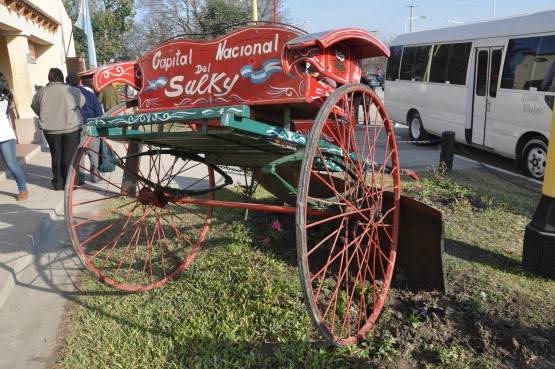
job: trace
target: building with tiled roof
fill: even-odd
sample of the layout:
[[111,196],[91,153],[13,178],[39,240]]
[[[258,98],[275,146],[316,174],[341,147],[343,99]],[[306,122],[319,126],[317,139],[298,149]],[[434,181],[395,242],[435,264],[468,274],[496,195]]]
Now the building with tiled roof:
[[37,119],[30,106],[35,89],[48,83],[48,71],[53,67],[60,68],[66,76],[69,71],[76,71],[75,49],[72,34],[72,23],[64,7],[62,0],[0,0],[0,70],[6,77],[15,96],[16,108],[11,111],[12,118],[19,144],[42,143],[42,134],[37,128]]

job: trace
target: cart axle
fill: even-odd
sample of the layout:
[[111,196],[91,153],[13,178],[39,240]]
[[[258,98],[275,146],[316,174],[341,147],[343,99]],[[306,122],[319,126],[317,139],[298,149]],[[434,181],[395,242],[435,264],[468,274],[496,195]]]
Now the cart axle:
[[[254,210],[277,212],[278,213],[295,214],[296,210],[296,207],[290,206],[282,206],[250,203],[221,201],[217,200],[208,200],[189,198],[171,198],[171,201],[180,204],[190,204],[210,206]],[[323,217],[332,215],[337,213],[332,211],[320,209],[307,209],[307,215],[314,216],[319,216]]]

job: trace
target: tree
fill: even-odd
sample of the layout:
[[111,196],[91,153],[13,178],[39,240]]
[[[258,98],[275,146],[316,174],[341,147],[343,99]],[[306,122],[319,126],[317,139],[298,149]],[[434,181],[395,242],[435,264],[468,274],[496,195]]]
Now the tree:
[[[93,31],[97,57],[99,65],[107,64],[116,61],[129,59],[128,49],[126,43],[126,35],[132,29],[134,16],[135,16],[134,0],[88,0],[91,14],[91,23]],[[73,26],[73,36],[75,41],[76,55],[85,57],[88,53],[86,35],[79,29]],[[64,0],[64,4],[73,24],[77,20],[79,13],[79,4],[80,0]]]
[[[147,52],[155,45],[172,38],[180,36],[185,36],[189,38],[208,39],[227,33],[233,29],[230,25],[252,21],[252,0],[137,0],[137,8],[138,14],[132,32],[128,39],[128,52],[135,58],[139,58]],[[258,0],[259,20],[273,21],[274,0]],[[288,11],[284,7],[284,0],[278,0],[279,22],[288,22]]]
[[[362,59],[362,67],[363,71],[372,72],[379,68],[385,71],[387,66],[387,57],[374,57],[376,58]],[[391,35],[383,37],[382,35],[376,34],[379,40],[389,49],[389,45],[394,36]]]
[[238,4],[232,4],[231,2],[224,0],[206,0],[201,9],[198,22],[201,33],[205,34],[211,38],[214,38],[222,35],[230,31],[228,27],[230,25],[243,23],[251,17],[252,12],[245,2],[238,2]]

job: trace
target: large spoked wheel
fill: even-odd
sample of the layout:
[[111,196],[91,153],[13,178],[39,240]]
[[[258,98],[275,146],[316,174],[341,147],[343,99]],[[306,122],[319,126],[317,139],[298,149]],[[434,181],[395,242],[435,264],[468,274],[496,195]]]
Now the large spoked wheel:
[[[354,343],[360,340],[374,324],[382,308],[390,285],[395,262],[399,217],[400,195],[400,175],[397,150],[393,129],[382,103],[371,89],[363,85],[343,85],[328,98],[317,116],[308,141],[301,169],[297,201],[297,249],[301,283],[308,310],[313,320],[324,336],[338,346]],[[364,110],[364,127],[357,126],[354,119],[353,104],[355,94],[365,96],[361,99]]]
[[179,202],[187,190],[203,199],[214,199],[214,193],[203,190],[213,188],[215,183],[214,169],[198,160],[192,160],[171,150],[150,147],[145,145],[118,143],[100,138],[115,151],[121,166],[115,166],[114,172],[98,173],[91,164],[88,154],[99,155],[93,137],[87,137],[82,142],[75,157],[66,186],[65,199],[66,221],[73,247],[85,267],[102,282],[119,290],[132,291],[148,290],[162,285],[169,279],[175,277],[193,261],[206,237],[211,222],[212,206],[184,204]]

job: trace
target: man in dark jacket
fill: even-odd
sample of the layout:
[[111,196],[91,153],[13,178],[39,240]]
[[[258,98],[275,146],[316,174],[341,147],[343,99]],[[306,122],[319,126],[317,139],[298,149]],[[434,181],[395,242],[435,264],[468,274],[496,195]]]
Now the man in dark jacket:
[[[81,78],[75,73],[73,72],[68,74],[66,81],[69,85],[78,88],[85,98],[86,102],[81,108],[82,123],[85,125],[89,119],[99,117],[103,115],[103,109],[98,99],[95,94],[83,86]],[[93,183],[100,181],[99,162],[100,139],[97,137],[93,137],[89,143],[87,152],[90,162],[90,172],[92,177],[91,179]],[[84,184],[84,176],[80,171],[79,185]],[[87,133],[87,128],[85,126],[82,132],[82,137],[86,137]],[[79,164],[84,167],[84,161]]]
[[31,108],[39,118],[39,128],[43,130],[46,139],[51,153],[53,178],[52,183],[55,190],[59,191],[64,189],[72,158],[78,147],[80,140],[82,124],[80,109],[85,103],[85,98],[79,90],[64,83],[63,72],[57,68],[51,68],[48,75],[49,83],[38,91],[33,97]]

